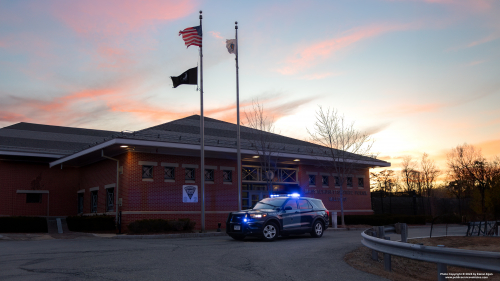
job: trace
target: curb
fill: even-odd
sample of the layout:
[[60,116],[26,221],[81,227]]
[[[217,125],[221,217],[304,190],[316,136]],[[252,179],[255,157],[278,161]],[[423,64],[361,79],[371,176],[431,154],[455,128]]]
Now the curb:
[[217,232],[213,233],[189,233],[173,234],[169,234],[147,235],[118,235],[110,237],[103,237],[96,234],[93,235],[101,238],[120,239],[165,239],[188,238],[209,237],[222,236],[226,236],[228,235],[224,232]]

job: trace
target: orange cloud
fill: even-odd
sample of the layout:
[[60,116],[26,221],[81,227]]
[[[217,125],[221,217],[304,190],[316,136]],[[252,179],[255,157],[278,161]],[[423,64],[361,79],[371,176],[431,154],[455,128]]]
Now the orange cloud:
[[0,113],[0,121],[15,122],[26,122],[30,121],[30,118],[28,118],[25,116],[17,113],[9,112],[5,112],[5,111]]
[[476,144],[477,147],[481,148],[483,154],[486,158],[490,158],[496,156],[500,156],[500,139],[496,139],[498,140],[493,140],[480,143]]
[[410,28],[412,26],[406,24],[396,25],[378,24],[380,25],[364,26],[366,27],[355,28],[345,32],[343,36],[318,42],[302,48],[300,50],[296,51],[294,55],[285,60],[286,66],[276,70],[280,73],[286,75],[294,74],[303,69],[308,68],[330,57],[340,50],[347,48],[356,43],[365,39],[377,36],[389,32],[403,30]]

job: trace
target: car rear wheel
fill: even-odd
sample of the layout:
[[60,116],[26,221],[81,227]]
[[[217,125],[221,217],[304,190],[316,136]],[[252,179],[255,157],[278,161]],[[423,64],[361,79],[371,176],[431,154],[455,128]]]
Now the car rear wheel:
[[275,223],[271,222],[267,224],[264,227],[262,232],[263,238],[266,241],[274,241],[279,235],[279,230]]
[[232,234],[230,235],[229,236],[236,240],[240,241],[244,239],[246,237],[243,235]]
[[319,238],[322,237],[324,231],[324,227],[322,223],[319,221],[315,221],[312,228],[311,232],[311,236],[315,238]]

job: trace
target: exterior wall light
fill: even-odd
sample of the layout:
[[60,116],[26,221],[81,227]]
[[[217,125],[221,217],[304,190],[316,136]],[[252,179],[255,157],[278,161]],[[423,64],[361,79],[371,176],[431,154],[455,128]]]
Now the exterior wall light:
[[297,162],[301,160],[299,159],[295,159],[292,161],[296,161]]
[[259,156],[253,156],[253,158],[259,158]]
[[119,147],[123,148],[127,148],[129,146],[125,145],[122,145]]

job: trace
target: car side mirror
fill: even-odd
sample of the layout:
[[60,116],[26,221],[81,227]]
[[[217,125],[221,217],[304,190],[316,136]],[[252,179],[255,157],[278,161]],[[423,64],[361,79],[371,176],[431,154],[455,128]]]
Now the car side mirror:
[[283,209],[286,210],[292,210],[292,207],[291,206],[287,206]]

